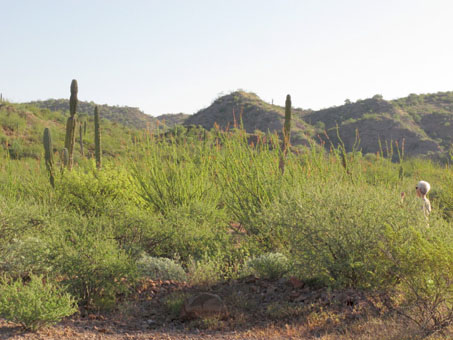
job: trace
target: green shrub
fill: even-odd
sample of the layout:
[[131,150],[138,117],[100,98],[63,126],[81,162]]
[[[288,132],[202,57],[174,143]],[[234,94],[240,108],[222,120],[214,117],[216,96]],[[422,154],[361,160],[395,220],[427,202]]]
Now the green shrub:
[[[393,274],[398,278],[398,283],[395,289],[400,294],[394,295],[396,302],[396,308],[400,314],[407,316],[409,320],[413,321],[426,336],[442,330],[453,323],[453,225],[432,214],[429,223],[429,228],[402,230],[388,229],[388,238],[393,244],[384,244],[385,254],[394,265]],[[394,244],[399,244],[395,248]]]
[[178,256],[184,264],[191,258],[200,259],[207,254],[210,256],[219,252],[226,252],[230,249],[231,245],[226,223],[224,211],[217,209],[209,203],[199,202],[195,202],[188,206],[175,207],[164,216],[161,216],[160,223],[155,227],[156,234],[154,236],[162,241],[154,247],[153,251],[148,253],[153,256],[172,258]]
[[121,169],[116,169],[104,163],[103,171],[98,171],[94,163],[90,162],[83,167],[64,172],[60,179],[56,184],[56,192],[60,204],[64,204],[78,212],[88,215],[101,215],[108,206],[113,202],[120,202],[125,205],[130,204],[139,204],[139,200],[134,193],[134,189],[131,184],[128,173]]
[[152,257],[147,255],[144,255],[137,261],[137,265],[140,275],[148,277],[154,280],[165,280],[186,281],[186,274],[182,266],[173,260],[166,258],[160,258]]
[[339,183],[334,179],[326,183],[314,182],[309,186],[305,186],[301,192],[296,190],[276,204],[274,209],[268,211],[268,223],[283,232],[299,269],[306,279],[318,279],[329,285],[360,288],[382,288],[392,286],[396,283],[395,265],[387,258],[383,243],[398,247],[403,245],[395,240],[388,239],[387,230],[407,231],[413,228],[423,230],[426,226],[426,221],[415,199],[409,198],[401,205],[399,192],[388,190],[384,185],[378,186],[362,185],[353,185],[345,181]]
[[128,256],[124,250],[120,249],[116,241],[110,238],[108,233],[103,236],[101,230],[89,230],[86,226],[77,230],[68,230],[60,235],[59,239],[53,242],[54,247],[52,256],[57,270],[64,278],[63,283],[67,285],[70,292],[76,296],[82,304],[100,309],[110,309],[114,307],[119,294],[125,294],[136,278],[136,266],[133,260]]
[[45,241],[39,238],[29,236],[21,240],[15,239],[0,251],[0,270],[6,273],[10,276],[16,278],[24,277],[32,273],[35,274],[47,274],[51,271],[52,267],[49,262],[50,249]]
[[58,322],[64,317],[71,315],[77,311],[74,298],[54,283],[44,279],[42,276],[36,276],[32,275],[30,283],[24,284],[21,279],[17,280],[11,280],[4,277],[0,280],[0,316],[7,320],[19,323],[26,329],[34,331],[44,326],[51,325]]
[[273,280],[278,279],[282,277],[290,271],[291,267],[290,262],[286,256],[280,253],[268,253],[248,260],[245,265],[245,272],[253,274],[260,278],[268,279]]
[[210,285],[214,284],[223,278],[222,263],[218,260],[206,256],[201,259],[197,261],[198,260],[191,259],[188,264],[188,274],[191,284],[200,285]]

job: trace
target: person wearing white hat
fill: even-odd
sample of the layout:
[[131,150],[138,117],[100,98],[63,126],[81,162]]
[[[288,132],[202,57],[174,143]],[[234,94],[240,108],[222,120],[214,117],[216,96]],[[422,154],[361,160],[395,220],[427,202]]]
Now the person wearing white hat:
[[416,187],[416,191],[417,197],[419,197],[422,201],[422,209],[426,218],[427,218],[431,211],[431,205],[429,200],[426,196],[430,189],[430,185],[428,182],[424,181],[419,181]]

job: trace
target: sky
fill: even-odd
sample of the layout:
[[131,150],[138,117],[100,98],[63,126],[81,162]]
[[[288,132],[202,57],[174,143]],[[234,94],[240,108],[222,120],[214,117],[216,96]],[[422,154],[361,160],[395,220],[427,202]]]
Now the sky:
[[79,99],[103,104],[138,107],[146,113],[153,115],[182,112],[192,114],[208,106],[218,97],[239,89],[254,92],[265,101],[283,105],[287,93],[291,94],[293,106],[308,109],[319,109],[343,104],[346,99],[354,101],[380,94],[386,99],[395,99],[413,93],[431,93],[441,91],[453,91],[453,0],[157,0],[0,0],[0,93],[12,103],[53,98],[69,98],[71,79],[77,79],[79,86]]

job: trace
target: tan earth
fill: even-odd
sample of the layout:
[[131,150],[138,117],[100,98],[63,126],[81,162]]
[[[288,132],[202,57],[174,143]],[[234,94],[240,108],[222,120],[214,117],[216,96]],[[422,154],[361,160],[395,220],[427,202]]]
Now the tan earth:
[[[225,282],[211,286],[192,286],[188,284],[169,281],[144,281],[127,300],[120,302],[115,312],[99,312],[84,310],[52,327],[34,333],[23,331],[20,326],[0,319],[0,339],[10,340],[23,339],[103,339],[108,340],[131,339],[166,339],[270,339],[373,340],[377,339],[402,340],[416,339],[420,334],[419,330],[405,318],[392,311],[385,297],[374,294],[351,290],[336,291],[323,288],[309,287],[302,282],[294,278],[275,281],[261,280],[254,277],[248,277],[243,279]],[[224,303],[229,314],[221,313],[188,320],[180,317],[184,301],[190,305],[190,301],[198,301],[214,303],[216,310]],[[453,339],[453,333],[451,329],[442,334],[436,334],[425,339]]]

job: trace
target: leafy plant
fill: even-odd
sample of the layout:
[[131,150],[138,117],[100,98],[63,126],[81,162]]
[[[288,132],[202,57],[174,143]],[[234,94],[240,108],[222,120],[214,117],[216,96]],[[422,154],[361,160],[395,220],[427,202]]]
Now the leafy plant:
[[268,253],[248,260],[245,265],[245,271],[250,272],[254,274],[258,277],[273,280],[278,279],[282,277],[289,272],[291,268],[291,264],[286,256],[280,253]]
[[35,331],[45,326],[51,325],[58,322],[64,317],[72,315],[77,311],[75,299],[56,284],[41,276],[32,275],[29,282],[25,284],[21,279],[13,280],[4,277],[0,279],[0,316],[7,320],[22,324],[25,329]]
[[182,266],[178,263],[173,260],[166,258],[159,258],[153,257],[146,255],[142,255],[142,257],[137,261],[137,265],[140,275],[148,277],[154,280],[165,280],[186,281],[186,274]]

